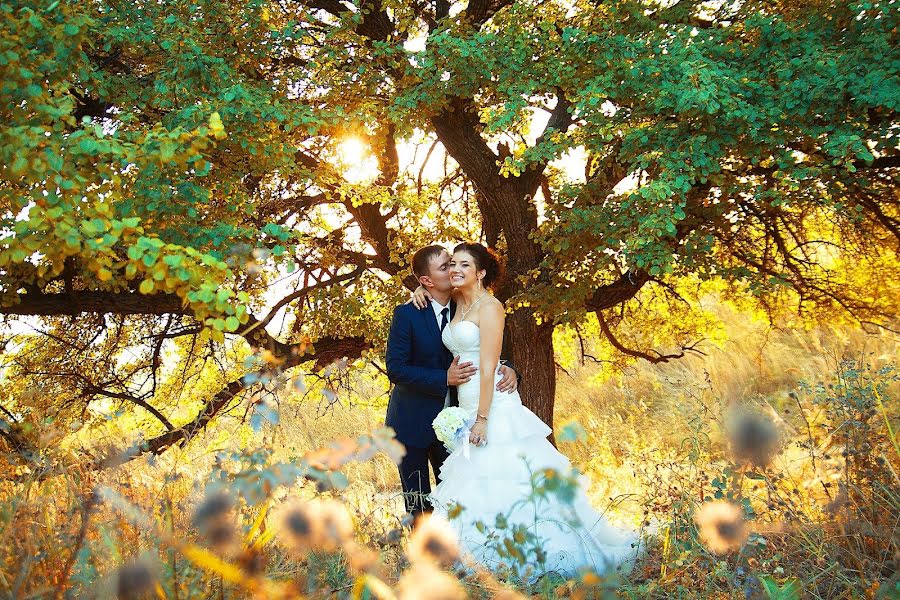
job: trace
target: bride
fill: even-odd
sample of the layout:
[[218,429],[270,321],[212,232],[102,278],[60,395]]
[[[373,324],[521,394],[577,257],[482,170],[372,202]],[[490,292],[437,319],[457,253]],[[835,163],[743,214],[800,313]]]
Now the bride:
[[[439,484],[431,494],[436,513],[450,518],[464,550],[487,568],[529,579],[551,572],[571,575],[580,569],[591,569],[603,574],[628,565],[635,552],[637,538],[633,533],[610,526],[591,506],[585,493],[586,478],[572,471],[569,461],[546,440],[552,430],[522,403],[518,393],[495,392],[497,368],[503,340],[505,313],[502,303],[487,291],[500,275],[500,263],[490,251],[479,243],[462,243],[455,247],[450,267],[450,277],[458,310],[442,334],[442,342],[457,356],[478,366],[478,376],[458,387],[458,404],[474,418],[467,444],[460,444],[442,465]],[[421,287],[416,293],[417,305],[427,297]]]

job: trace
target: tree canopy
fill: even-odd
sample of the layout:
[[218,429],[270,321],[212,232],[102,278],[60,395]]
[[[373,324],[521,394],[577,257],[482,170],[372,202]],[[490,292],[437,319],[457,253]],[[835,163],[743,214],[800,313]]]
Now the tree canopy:
[[[481,239],[504,255],[508,276],[496,295],[508,305],[507,344],[524,379],[523,398],[544,420],[552,420],[555,383],[553,332],[558,325],[594,326],[616,352],[659,362],[696,350],[698,299],[706,289],[752,300],[772,314],[792,310],[807,318],[852,319],[866,326],[895,327],[900,238],[898,10],[892,1],[738,2],[655,1],[357,0],[131,2],[1,3],[0,71],[2,75],[0,313],[43,332],[8,349],[8,365],[21,387],[40,386],[49,413],[76,415],[101,397],[147,413],[144,448],[155,453],[189,438],[275,367],[283,371],[381,349],[390,311],[413,283],[406,261],[415,248],[438,240]],[[193,364],[218,363],[218,381],[186,386]],[[6,437],[16,443],[15,422],[26,412],[18,395],[4,408]],[[364,144],[375,167],[362,170],[366,156],[341,156],[348,139]],[[238,347],[260,349],[261,362],[244,364]]]

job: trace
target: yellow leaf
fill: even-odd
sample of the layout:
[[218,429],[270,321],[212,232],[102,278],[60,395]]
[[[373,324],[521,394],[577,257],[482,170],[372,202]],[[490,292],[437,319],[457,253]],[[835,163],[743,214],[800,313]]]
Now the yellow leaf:
[[216,139],[223,139],[227,137],[221,117],[218,112],[213,112],[209,118],[209,127],[213,134]]
[[268,499],[262,507],[258,516],[251,527],[245,538],[245,543],[249,545],[258,531],[260,530],[270,507],[271,499]]
[[191,544],[187,544],[180,548],[185,557],[203,570],[210,571],[218,574],[225,580],[231,583],[240,584],[246,583],[246,577],[244,573],[238,566],[224,561],[210,552],[200,547]]

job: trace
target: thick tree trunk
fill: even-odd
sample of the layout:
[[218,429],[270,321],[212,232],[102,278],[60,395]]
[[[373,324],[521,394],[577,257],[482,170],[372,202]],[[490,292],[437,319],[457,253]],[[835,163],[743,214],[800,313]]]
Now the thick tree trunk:
[[[498,298],[504,302],[523,291],[521,278],[540,266],[545,256],[540,245],[531,235],[538,230],[537,210],[532,200],[546,164],[534,164],[517,178],[500,175],[500,156],[488,146],[481,134],[482,128],[474,102],[470,99],[458,98],[452,102],[452,108],[431,118],[437,136],[448,152],[459,164],[478,189],[478,203],[488,244],[492,246],[498,243],[502,235],[506,244],[506,283],[496,291]],[[504,345],[523,379],[521,389],[523,402],[552,428],[556,378],[552,336],[554,326],[550,323],[537,324],[530,310],[521,308],[507,317]],[[555,131],[568,129],[570,118],[565,100],[561,98],[547,126]]]
[[546,323],[538,325],[531,314],[527,309],[520,309],[507,317],[505,341],[515,367],[522,376],[520,391],[524,404],[547,424],[553,426],[554,403],[556,387],[556,375],[553,342],[552,343],[553,325]]

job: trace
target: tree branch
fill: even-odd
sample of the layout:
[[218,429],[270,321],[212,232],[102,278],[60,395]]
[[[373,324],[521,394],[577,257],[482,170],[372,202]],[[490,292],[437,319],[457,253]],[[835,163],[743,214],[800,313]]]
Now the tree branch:
[[[147,453],[158,455],[173,445],[182,445],[188,442],[199,433],[236,397],[261,378],[272,374],[264,369],[230,382],[204,404],[193,420],[177,428],[143,442],[136,452],[128,452],[107,457],[96,463],[95,468],[103,469],[122,464]],[[278,367],[283,371],[307,362],[315,361],[316,369],[320,369],[326,365],[345,356],[355,358],[361,355],[369,346],[369,342],[360,336],[350,338],[325,338],[315,342],[315,351],[307,352],[308,348],[292,345],[287,355],[276,356],[285,361]]]
[[514,0],[471,0],[463,14],[475,28],[479,28],[501,9],[512,4]]
[[83,393],[91,395],[98,395],[127,401],[141,407],[152,414],[156,418],[170,431],[174,430],[174,427],[168,419],[157,409],[142,399],[126,393],[118,392],[114,392],[92,384],[90,384],[82,389]]
[[[544,130],[536,140],[535,146],[540,146],[552,132],[565,132],[573,122],[572,115],[569,111],[570,104],[561,89],[557,93],[557,103],[550,116]],[[548,161],[544,160],[529,165],[519,179],[523,193],[530,194],[537,188]]]
[[343,13],[349,11],[348,7],[337,0],[304,0],[302,3],[308,7],[311,8],[323,10],[336,17],[340,17]]
[[615,338],[602,314],[602,311],[595,311],[602,332],[609,342],[620,352],[629,356],[643,359],[655,364],[668,362],[670,360],[683,358],[687,352],[692,352],[703,355],[706,355],[695,347],[703,340],[701,340],[689,346],[682,346],[682,351],[677,354],[662,354],[654,350],[657,356],[654,356],[644,352],[628,349]]
[[[371,265],[395,276],[402,271],[402,267],[390,259],[394,245],[393,240],[396,234],[386,225],[391,212],[387,215],[381,214],[381,203],[366,203],[355,205],[352,198],[344,198],[334,203],[341,203],[360,228],[361,237],[375,249],[375,256],[370,258]],[[299,150],[294,155],[296,162],[314,172],[330,171],[335,177],[340,176],[317,158]],[[381,159],[390,171],[390,161],[398,161],[392,128],[386,131],[385,146]],[[338,196],[339,190],[335,184],[321,184],[327,194]]]
[[588,310],[598,312],[616,306],[634,297],[637,293],[650,279],[649,274],[642,270],[629,270],[612,283],[599,287],[586,302],[585,306]]
[[338,276],[334,276],[327,280],[321,280],[313,284],[304,287],[282,298],[257,325],[259,327],[265,327],[275,316],[279,310],[291,302],[297,299],[307,295],[314,290],[330,286],[359,277],[365,270],[365,264],[360,264],[357,268],[350,272]]
[[862,160],[857,160],[852,163],[857,170],[866,169],[883,169],[896,168],[900,167],[900,155],[896,155],[892,156],[882,156],[874,159],[873,161],[869,162]]
[[189,314],[189,310],[183,306],[183,300],[174,294],[159,294],[145,295],[129,292],[74,291],[70,293],[47,293],[31,291],[21,295],[19,303],[11,306],[0,306],[0,314],[43,316],[70,315],[82,313],[113,313],[125,315],[148,315]]

